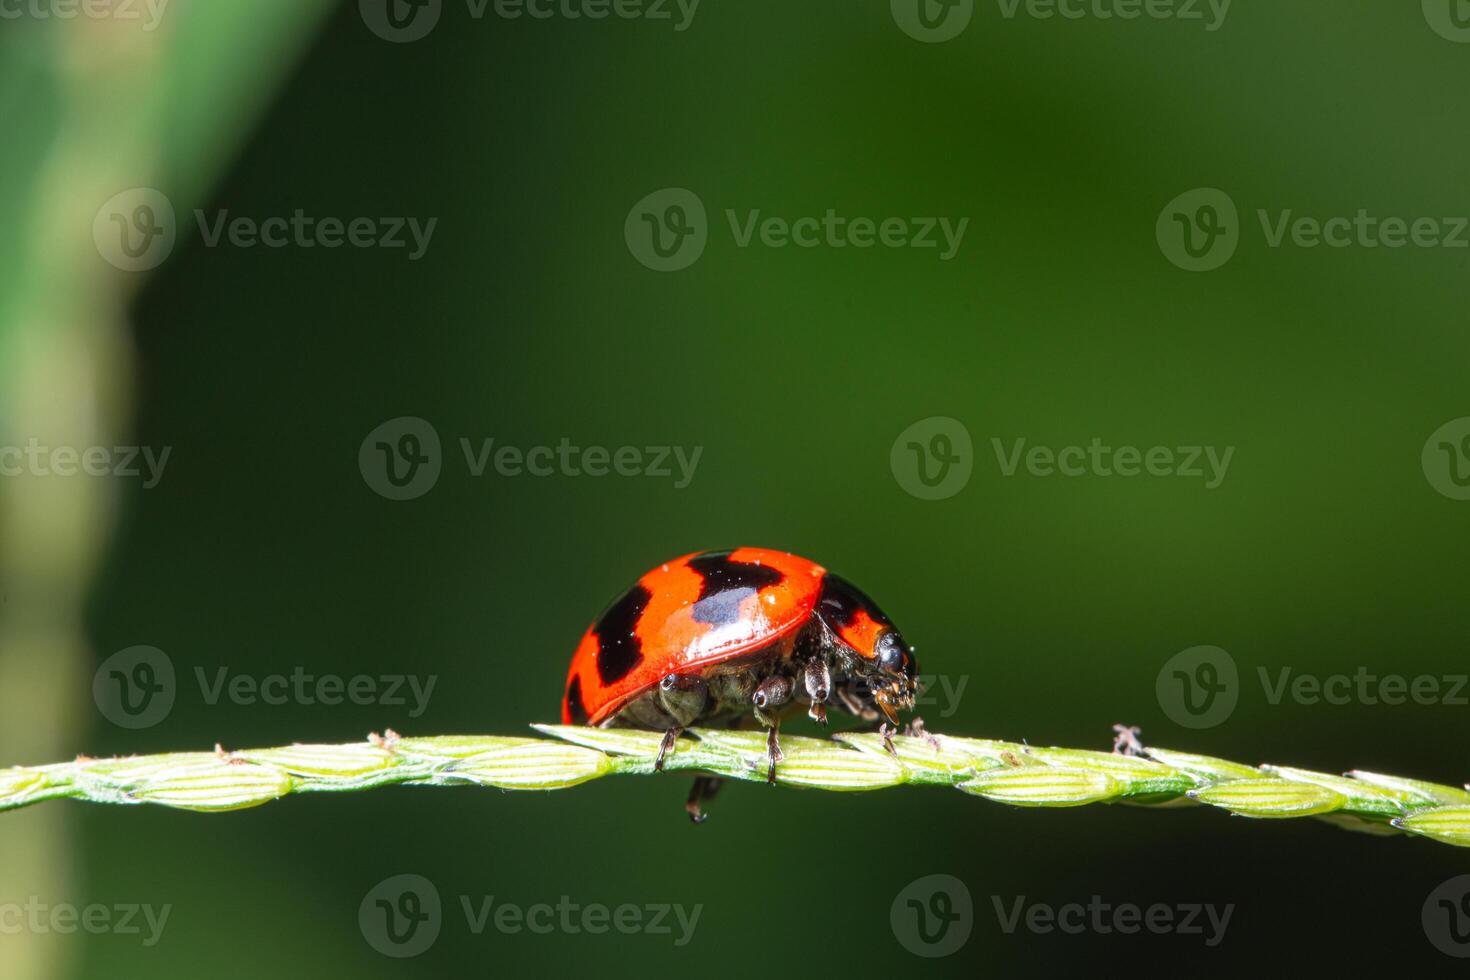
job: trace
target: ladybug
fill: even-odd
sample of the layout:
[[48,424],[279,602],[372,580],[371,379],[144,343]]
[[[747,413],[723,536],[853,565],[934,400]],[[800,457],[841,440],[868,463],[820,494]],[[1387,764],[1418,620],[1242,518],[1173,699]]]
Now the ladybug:
[[[917,667],[913,650],[889,619],[865,593],[818,564],[786,552],[750,547],[688,554],[652,569],[607,607],[583,635],[571,661],[562,707],[562,723],[661,730],[665,733],[655,765],[657,771],[685,727],[740,719],[750,711],[767,730],[768,781],[773,782],[780,757],[779,720],[804,704],[811,719],[826,725],[829,703],[868,722],[886,718],[881,730],[887,740],[898,725],[898,712],[914,707]],[[703,821],[699,802],[714,795],[719,779],[700,776],[685,806],[694,821]]]

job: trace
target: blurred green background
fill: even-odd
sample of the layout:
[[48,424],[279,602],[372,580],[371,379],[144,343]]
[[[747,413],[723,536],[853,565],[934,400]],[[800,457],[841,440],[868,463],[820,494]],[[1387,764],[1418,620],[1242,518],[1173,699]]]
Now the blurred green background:
[[[83,20],[1,22],[0,329],[6,443],[172,447],[163,479],[11,478],[1,484],[0,765],[106,754],[356,739],[369,731],[511,733],[556,717],[567,661],[580,633],[607,600],[653,564],[686,551],[751,543],[799,552],[862,584],[964,697],[925,714],[937,731],[1106,748],[1113,722],[1139,723],[1148,742],[1237,759],[1464,781],[1467,705],[1271,704],[1258,672],[1464,675],[1469,504],[1436,493],[1419,459],[1432,431],[1469,412],[1464,249],[1269,248],[1255,214],[1464,216],[1468,46],[1437,35],[1416,5],[1240,4],[1216,32],[1180,19],[1042,19],[981,2],[964,32],[942,44],[906,36],[885,2],[703,2],[685,31],[674,20],[481,17],[453,0],[422,40],[387,43],[355,4],[269,2],[228,9],[175,0],[156,32]],[[0,901],[172,905],[161,943],[124,935],[0,934],[6,977],[424,977],[575,974],[727,976],[824,971],[858,976],[1119,974],[1281,972],[1280,952],[1309,940],[1313,969],[1448,965],[1420,928],[1424,896],[1468,862],[1449,847],[1194,811],[1014,811],[936,789],[845,796],[730,786],[698,829],[682,817],[684,779],[608,780],[554,796],[406,790],[296,799],[226,817],[55,803],[5,816]],[[1111,445],[1236,447],[1226,479],[1002,476],[991,439],[1064,447],[1098,438]],[[724,212],[820,217],[829,207],[846,216],[970,218],[960,250],[737,247]],[[192,210],[209,215],[438,218],[426,255],[410,262],[405,249],[205,247]],[[1224,943],[1177,935],[1005,934],[991,902],[1089,902],[1234,904]],[[694,479],[472,475],[459,441],[703,448]],[[473,934],[458,902],[555,903],[702,905],[692,943],[657,935]],[[426,712],[399,705],[208,704],[194,677],[233,673],[436,676]],[[93,215],[119,190],[158,187],[179,211],[178,246],[151,276],[114,271],[92,245]],[[1224,189],[1241,210],[1240,250],[1217,272],[1181,272],[1162,254],[1154,224],[1168,201],[1197,186]],[[142,643],[166,651],[180,677],[174,710],[145,730],[117,728],[92,703],[92,671],[111,653]],[[408,872],[432,880],[446,905],[442,935],[421,957],[391,960],[364,941],[358,904],[383,879]],[[941,872],[965,881],[976,906],[971,940],[947,959],[916,959],[890,929],[890,904],[913,879]],[[623,224],[635,202],[664,187],[691,189],[709,210],[709,246],[688,269],[659,274],[631,255]],[[1192,731],[1171,720],[1154,692],[1164,662],[1199,643],[1224,647],[1240,667],[1239,706],[1223,725]],[[973,478],[956,496],[930,502],[906,493],[889,462],[898,434],[933,415],[957,418],[974,438]],[[376,494],[357,462],[366,435],[402,415],[427,419],[443,442],[438,483],[410,502]]]

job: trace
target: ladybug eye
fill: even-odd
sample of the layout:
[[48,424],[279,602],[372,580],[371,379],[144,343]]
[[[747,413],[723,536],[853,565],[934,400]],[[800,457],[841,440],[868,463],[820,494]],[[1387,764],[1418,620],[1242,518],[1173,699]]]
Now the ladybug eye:
[[883,634],[875,648],[875,654],[880,668],[886,672],[897,673],[902,671],[907,657],[903,642],[895,633],[890,631]]

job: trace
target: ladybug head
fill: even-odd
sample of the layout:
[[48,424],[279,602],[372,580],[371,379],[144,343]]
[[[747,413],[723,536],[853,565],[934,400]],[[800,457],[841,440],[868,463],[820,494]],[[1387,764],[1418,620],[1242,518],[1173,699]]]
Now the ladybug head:
[[912,710],[915,702],[917,666],[912,650],[895,628],[890,628],[882,632],[875,646],[873,660],[877,671],[865,677],[877,705],[891,723],[898,724],[897,710]]
[[914,703],[918,668],[912,649],[889,619],[867,595],[845,580],[828,572],[825,578],[817,611],[843,659],[849,661],[849,673],[866,687],[876,707],[895,725],[898,721],[897,711],[911,709]]

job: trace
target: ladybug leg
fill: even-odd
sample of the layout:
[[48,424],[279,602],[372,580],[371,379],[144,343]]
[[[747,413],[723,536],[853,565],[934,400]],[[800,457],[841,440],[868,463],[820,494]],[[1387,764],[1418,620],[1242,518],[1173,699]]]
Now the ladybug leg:
[[885,750],[895,759],[899,758],[892,740],[896,730],[893,726],[885,722],[879,727],[879,733],[882,739]]
[[663,771],[666,754],[673,750],[676,741],[683,730],[681,727],[675,726],[667,729],[661,742],[654,766],[656,772]]
[[768,727],[768,783],[774,784],[776,767],[782,756],[779,744],[779,719],[775,711],[790,701],[794,688],[794,683],[790,677],[782,675],[772,675],[759,684],[752,696],[756,717]]
[[767,740],[768,778],[768,784],[775,785],[776,766],[784,758],[779,745],[779,724],[774,724],[768,730]]
[[830,671],[825,661],[819,657],[813,657],[807,663],[802,672],[804,688],[811,703],[808,712],[810,719],[827,725],[826,704],[832,689]]
[[713,799],[725,781],[719,777],[701,776],[696,778],[686,801],[685,808],[692,822],[696,824],[703,823],[709,815],[702,811],[701,804]]
[[662,771],[667,754],[672,751],[679,736],[687,725],[691,724],[704,712],[708,699],[708,685],[702,676],[670,674],[661,679],[657,696],[659,705],[672,723],[666,730],[655,763],[655,771]]
[[835,690],[835,695],[842,708],[856,717],[864,721],[875,721],[879,716],[877,710],[865,704],[847,685],[840,685]]

